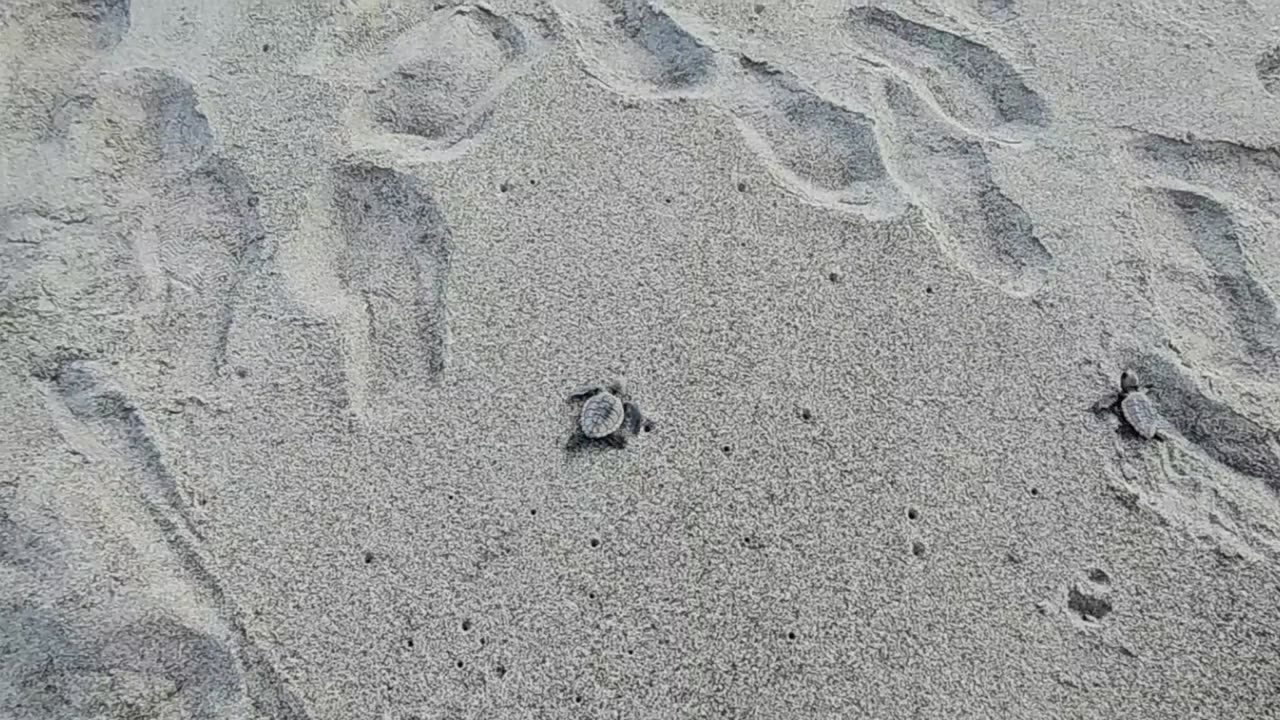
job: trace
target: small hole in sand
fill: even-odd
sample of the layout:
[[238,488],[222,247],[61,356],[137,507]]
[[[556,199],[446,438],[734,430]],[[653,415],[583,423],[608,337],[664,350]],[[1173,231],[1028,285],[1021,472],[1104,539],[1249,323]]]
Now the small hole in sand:
[[537,514],[537,509],[531,509],[530,511],[530,515],[532,516],[536,516]]
[[730,445],[726,445],[721,448],[723,453],[726,455],[730,455],[732,453],[732,449]]
[[795,632],[794,631],[790,631],[789,633],[788,631],[788,639],[791,640],[795,640],[797,636]]
[[737,185],[737,190],[740,192],[745,192],[747,189],[747,183],[740,181]]
[[463,619],[461,626],[463,631],[468,632],[472,629],[473,625],[471,619]]
[[414,647],[414,640],[411,638],[407,638],[406,643],[407,647],[412,648]]
[[588,595],[589,599],[593,599],[592,600],[596,599],[596,594],[593,592],[589,592]]
[[263,44],[262,47],[262,51],[265,53],[270,52],[271,48],[270,44]]
[[833,283],[837,283],[840,281],[841,277],[838,272],[833,271],[828,274],[829,281]]
[[590,546],[594,548],[599,546],[600,544],[600,540],[596,538],[592,538],[590,541]]
[[912,542],[912,552],[915,557],[923,557],[926,551],[925,543],[917,540]]
[[664,199],[664,203],[666,204],[670,204],[673,202],[673,198],[668,197]]
[[909,508],[907,512],[908,518],[912,520],[916,520],[919,516],[918,510],[914,508]]
[[366,202],[365,201],[362,205],[363,212],[367,212],[371,211],[371,207],[370,203]]
[[462,668],[464,667],[464,663],[461,659],[456,662],[456,667],[458,668]]
[[537,180],[535,179],[530,179],[529,183],[532,187],[533,186],[537,185]]
[[366,551],[363,556],[365,564],[371,564],[374,559],[374,554],[370,551]]
[[812,412],[807,408],[801,410],[800,416],[805,422],[812,420]]
[[502,182],[499,186],[500,192],[504,193],[508,192],[511,188],[510,184],[506,182]]
[[235,373],[239,378],[244,379],[249,376],[250,372],[247,368],[240,367],[235,370]]
[[932,294],[934,289],[930,286],[926,286],[925,290],[927,294]]
[[645,433],[652,432],[654,428],[654,424],[651,422],[645,422],[642,428]]
[[581,695],[577,695],[574,699],[575,703],[582,703],[583,699]]
[[505,667],[501,665],[496,667],[495,672],[498,678],[500,679],[504,677],[507,671]]
[[1030,494],[1034,496],[1038,496],[1039,494],[1039,489],[1034,487],[1030,489]]

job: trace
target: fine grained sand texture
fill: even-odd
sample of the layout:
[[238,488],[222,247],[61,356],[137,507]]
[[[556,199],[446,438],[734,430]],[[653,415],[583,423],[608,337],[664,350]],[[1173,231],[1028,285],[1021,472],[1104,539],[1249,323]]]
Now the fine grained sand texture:
[[[867,2],[508,0],[471,4],[409,0],[0,0],[0,715],[5,718],[441,718],[1280,718],[1280,3],[1197,0],[932,0]],[[624,447],[575,442],[576,389],[619,380],[646,418]],[[1144,441],[1121,420],[1121,371],[1136,371],[1159,418],[1156,438]]]

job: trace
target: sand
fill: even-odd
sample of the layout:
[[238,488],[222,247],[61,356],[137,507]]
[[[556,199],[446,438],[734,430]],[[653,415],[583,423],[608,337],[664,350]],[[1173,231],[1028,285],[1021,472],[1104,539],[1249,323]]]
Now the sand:
[[[1280,718],[1280,6],[1273,2],[969,0],[864,3],[697,0],[338,1],[4,0],[0,4],[0,665],[0,718]],[[578,387],[621,380],[646,421],[621,447],[575,441]],[[1138,373],[1159,423],[1148,441],[1124,424],[1118,401],[1122,371]]]

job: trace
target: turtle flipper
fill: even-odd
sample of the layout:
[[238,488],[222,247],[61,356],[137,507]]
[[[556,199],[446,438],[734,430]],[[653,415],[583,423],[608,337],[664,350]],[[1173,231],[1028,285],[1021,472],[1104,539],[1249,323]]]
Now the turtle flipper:
[[601,439],[611,448],[620,450],[627,448],[627,437],[624,433],[616,432],[613,434]]
[[597,384],[580,388],[568,396],[569,402],[585,399],[600,393],[605,389],[602,385]]
[[1092,413],[1099,416],[1103,416],[1109,413],[1120,414],[1120,405],[1124,397],[1124,393],[1117,394],[1111,393],[1095,402],[1090,409]]
[[643,421],[643,415],[638,405],[627,401],[624,405],[624,425],[632,435],[636,435],[640,432]]

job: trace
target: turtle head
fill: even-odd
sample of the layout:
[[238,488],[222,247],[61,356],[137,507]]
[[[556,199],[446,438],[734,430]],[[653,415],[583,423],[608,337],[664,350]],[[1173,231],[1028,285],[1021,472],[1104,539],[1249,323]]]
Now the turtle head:
[[1126,369],[1122,372],[1120,380],[1121,390],[1126,393],[1135,391],[1140,388],[1141,383],[1139,378],[1135,371]]

